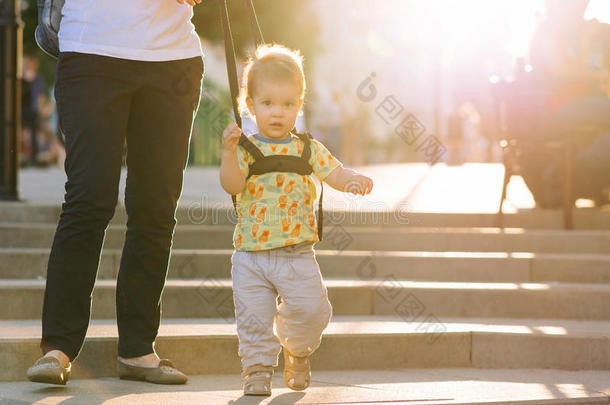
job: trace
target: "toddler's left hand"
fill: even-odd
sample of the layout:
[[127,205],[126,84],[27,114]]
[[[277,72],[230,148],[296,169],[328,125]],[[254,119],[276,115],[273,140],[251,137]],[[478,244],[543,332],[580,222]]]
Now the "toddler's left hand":
[[371,192],[373,185],[372,179],[368,177],[361,174],[355,174],[345,188],[345,191],[350,193],[363,195],[368,194]]

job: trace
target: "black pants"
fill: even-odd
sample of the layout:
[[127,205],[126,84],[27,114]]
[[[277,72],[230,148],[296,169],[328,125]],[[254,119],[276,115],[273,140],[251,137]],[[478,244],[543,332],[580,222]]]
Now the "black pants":
[[117,282],[116,300],[119,337],[118,354],[123,357],[135,357],[152,353],[160,319],[160,299],[166,278],[175,224],[175,212],[182,187],[183,175],[186,164],[193,119],[198,107],[203,73],[203,61],[201,57],[165,62],[149,62],[126,60],[96,55],[67,52],[60,54],[57,65],[55,90],[60,125],[66,137],[66,193],[49,260],[43,310],[41,348],[44,353],[58,348],[74,360],[81,350],[90,319],[91,297],[96,277],[106,228],[115,211],[124,145],[127,140],[127,174],[125,201],[128,216],[126,237]]

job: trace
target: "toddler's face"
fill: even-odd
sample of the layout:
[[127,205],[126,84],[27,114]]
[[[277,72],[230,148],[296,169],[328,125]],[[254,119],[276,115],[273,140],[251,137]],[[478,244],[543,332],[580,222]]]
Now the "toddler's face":
[[260,134],[265,137],[273,139],[284,139],[289,137],[289,133],[294,127],[298,113],[303,103],[300,97],[301,94],[299,86],[295,83],[284,81],[262,80],[256,84],[256,90],[253,98],[247,98],[248,109],[251,115],[255,116],[256,121]]

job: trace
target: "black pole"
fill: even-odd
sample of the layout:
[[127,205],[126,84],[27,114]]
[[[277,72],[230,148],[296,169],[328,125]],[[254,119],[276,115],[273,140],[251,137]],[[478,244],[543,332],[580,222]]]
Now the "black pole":
[[21,88],[22,66],[22,34],[23,24],[20,13],[19,0],[0,0],[0,76],[1,80],[0,89],[0,200],[19,200],[18,181],[19,154],[21,127]]

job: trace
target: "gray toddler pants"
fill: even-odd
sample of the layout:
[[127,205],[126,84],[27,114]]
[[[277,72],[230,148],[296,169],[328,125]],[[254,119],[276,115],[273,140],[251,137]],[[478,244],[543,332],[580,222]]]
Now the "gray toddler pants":
[[277,366],[279,353],[282,346],[297,357],[308,356],[319,347],[322,333],[330,321],[332,309],[311,242],[303,242],[298,244],[280,248],[257,251],[234,251],[232,258],[232,274],[236,321],[239,340],[239,354],[244,370],[254,364]]

